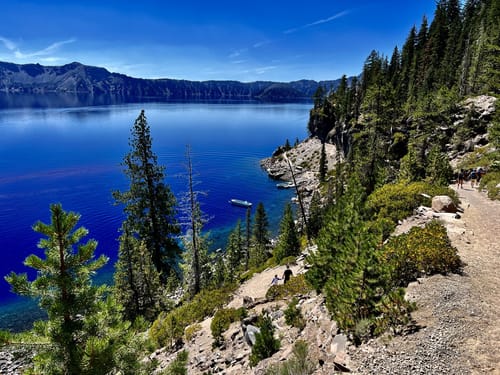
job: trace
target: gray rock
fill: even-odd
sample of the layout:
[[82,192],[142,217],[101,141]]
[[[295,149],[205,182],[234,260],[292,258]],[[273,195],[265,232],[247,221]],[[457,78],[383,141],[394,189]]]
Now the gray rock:
[[252,346],[255,344],[256,340],[256,334],[259,333],[260,333],[260,329],[258,327],[251,325],[247,325],[244,333],[245,341],[248,345]]
[[442,196],[437,196],[433,197],[432,202],[432,207],[433,211],[438,212],[456,213],[457,209],[453,201],[449,196],[441,195]]

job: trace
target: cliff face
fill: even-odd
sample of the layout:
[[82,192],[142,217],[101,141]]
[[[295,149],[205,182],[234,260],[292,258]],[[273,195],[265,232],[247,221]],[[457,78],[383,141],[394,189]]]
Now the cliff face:
[[139,79],[116,73],[112,73],[103,68],[84,65],[76,62],[61,66],[44,66],[37,64],[20,65],[11,63],[0,62],[0,92],[11,93],[77,93],[97,95],[108,95],[139,98],[158,98],[176,100],[295,100],[310,99],[320,84],[328,89],[337,87],[339,80],[321,82],[306,80],[284,83],[260,81],[246,83],[235,81],[194,81],[167,79]]

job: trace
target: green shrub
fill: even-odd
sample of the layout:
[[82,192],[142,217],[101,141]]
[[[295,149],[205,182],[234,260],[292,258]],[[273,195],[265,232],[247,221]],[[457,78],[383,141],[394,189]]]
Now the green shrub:
[[353,331],[353,335],[354,343],[357,345],[368,340],[374,334],[372,333],[373,327],[373,323],[371,319],[362,319],[358,321],[357,321],[354,327]]
[[187,375],[187,369],[188,351],[184,350],[180,352],[179,352],[176,357],[167,367],[161,374],[164,375]]
[[184,337],[185,335],[186,341],[191,341],[191,339],[195,336],[197,332],[199,332],[202,328],[201,324],[197,323],[193,324],[192,324],[185,328]]
[[482,177],[480,181],[480,186],[479,184],[480,189],[486,189],[488,194],[488,198],[493,199],[500,200],[500,189],[496,186],[500,184],[500,171],[490,171]]
[[432,197],[438,195],[448,195],[453,199],[454,203],[458,205],[459,201],[456,192],[446,187],[441,187],[421,181],[409,183],[402,182],[391,184],[387,184],[376,190],[368,197],[366,205],[369,215],[373,216],[375,220],[388,218],[395,223],[412,215],[414,209],[421,205],[430,206],[431,198],[428,198],[421,194],[426,194]]
[[308,375],[312,374],[315,370],[315,366],[313,362],[309,360],[308,353],[308,349],[307,342],[302,340],[298,340],[294,345],[292,353],[292,357],[283,363],[279,364],[272,365],[266,370],[265,375]]
[[203,290],[190,301],[185,302],[179,307],[167,313],[162,312],[153,323],[150,329],[150,334],[152,338],[159,347],[167,346],[171,347],[182,340],[185,329],[190,324],[201,321],[208,316],[212,315],[216,310],[221,308],[229,299],[234,286],[222,289],[210,290]]
[[456,272],[460,270],[462,263],[458,255],[456,248],[452,246],[447,234],[446,230],[442,224],[434,220],[427,224],[424,228],[414,227],[407,233],[390,239],[388,243],[384,246],[383,253],[390,270],[390,277],[391,281],[394,286],[405,286],[410,282],[423,275],[429,275],[438,273],[445,274],[451,272]]
[[0,346],[2,345],[9,344],[12,340],[12,335],[10,332],[2,330],[0,330]]
[[298,299],[294,297],[287,307],[284,312],[285,320],[288,325],[298,328],[299,330],[303,330],[306,324],[305,320],[302,314],[300,307],[298,307]]
[[274,327],[271,318],[268,316],[264,316],[261,322],[260,327],[260,333],[256,333],[256,340],[253,346],[249,361],[250,366],[253,367],[259,363],[263,359],[267,358],[271,356],[279,350],[280,346],[280,341],[274,338]]
[[408,325],[411,321],[411,312],[416,310],[416,304],[405,299],[405,292],[403,288],[396,288],[382,298],[377,305],[377,309],[380,315],[375,320],[374,335],[378,336],[390,328],[396,334],[400,332],[404,326]]
[[150,329],[150,337],[157,343],[158,347],[166,347],[170,348],[182,339],[184,333],[184,329],[187,324],[183,319],[182,315],[176,310],[175,310],[168,313],[162,312],[153,323]]
[[266,299],[272,301],[282,299],[286,297],[294,296],[308,293],[312,290],[311,286],[307,283],[303,274],[301,274],[291,278],[286,284],[274,285],[270,287],[266,293]]
[[220,346],[223,341],[223,333],[229,328],[230,324],[234,322],[242,319],[247,316],[247,311],[244,307],[237,309],[231,308],[225,309],[221,309],[216,312],[212,319],[211,326],[210,325],[212,335],[214,339],[214,346]]

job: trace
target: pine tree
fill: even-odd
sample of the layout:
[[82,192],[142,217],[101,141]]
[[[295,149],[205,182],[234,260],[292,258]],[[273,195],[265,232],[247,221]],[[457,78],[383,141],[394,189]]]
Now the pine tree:
[[250,254],[251,242],[252,225],[251,212],[251,207],[248,207],[246,211],[245,230],[245,270],[249,269]]
[[321,204],[320,194],[315,190],[312,195],[311,202],[309,207],[308,230],[311,238],[315,238],[321,228],[323,221],[324,210]]
[[268,257],[267,251],[267,247],[270,241],[269,236],[269,224],[266,212],[263,203],[259,202],[257,206],[255,215],[254,219],[254,223],[252,237],[252,243],[250,251],[250,259],[249,261],[251,266],[255,266],[260,265],[265,262]]
[[347,193],[342,196],[331,209],[327,215],[324,225],[317,239],[318,248],[316,252],[311,254],[307,261],[312,265],[306,276],[308,280],[317,290],[325,293],[327,307],[341,329],[350,330],[362,319],[371,318],[375,313],[375,304],[384,288],[385,284],[382,267],[378,259],[375,237],[368,231],[363,219],[363,190],[359,187],[359,182],[352,178],[347,188]]
[[[26,258],[25,265],[37,270],[37,278],[33,281],[28,281],[27,275],[11,273],[5,278],[16,293],[38,299],[40,307],[48,313],[48,321],[35,323],[35,327],[39,332],[47,335],[50,344],[46,349],[42,347],[34,360],[34,369],[36,373],[51,374],[84,374],[107,373],[121,369],[125,373],[139,373],[140,365],[134,352],[128,324],[121,318],[121,307],[110,297],[105,298],[108,291],[107,285],[98,286],[92,285],[92,275],[105,265],[108,259],[103,254],[95,260],[96,240],[89,240],[85,243],[79,243],[89,232],[83,227],[75,228],[81,216],[73,212],[65,212],[60,204],[50,205],[51,217],[50,225],[38,221],[32,228],[44,237],[38,243],[39,248],[44,249],[45,259],[33,254]],[[118,353],[125,355],[128,359],[124,362]]]
[[238,220],[236,226],[230,234],[228,238],[228,242],[226,248],[226,254],[227,272],[226,279],[231,282],[235,280],[236,276],[242,269],[243,264],[245,259],[244,238],[243,238],[241,222],[242,221]]
[[453,175],[453,171],[449,162],[446,154],[441,151],[439,145],[434,145],[431,149],[428,156],[427,160],[426,175],[430,182],[436,185],[444,186],[448,186],[450,182]]
[[300,243],[295,225],[294,217],[291,205],[290,203],[286,203],[282,219],[280,225],[280,230],[278,238],[278,242],[274,250],[274,256],[278,263],[283,259],[290,256],[296,256],[300,254]]
[[157,163],[157,157],[152,150],[152,140],[148,123],[144,111],[141,111],[132,128],[130,142],[131,151],[124,158],[123,165],[125,174],[130,181],[129,190],[124,192],[116,191],[112,193],[117,204],[123,204],[126,217],[122,230],[126,229],[140,240],[145,242],[147,248],[158,271],[165,278],[175,270],[180,250],[174,237],[180,232],[175,217],[176,200],[170,189],[164,182],[164,168]]
[[328,173],[328,163],[326,155],[325,147],[325,143],[323,141],[320,154],[319,167],[319,181],[321,182],[325,182],[327,173]]
[[118,302],[123,305],[126,318],[131,321],[135,321],[137,317],[141,316],[150,321],[154,320],[164,305],[163,302],[163,288],[160,281],[160,276],[153,263],[149,252],[144,242],[139,240],[125,231],[120,238],[120,245],[118,259],[115,265],[114,282],[114,295]]

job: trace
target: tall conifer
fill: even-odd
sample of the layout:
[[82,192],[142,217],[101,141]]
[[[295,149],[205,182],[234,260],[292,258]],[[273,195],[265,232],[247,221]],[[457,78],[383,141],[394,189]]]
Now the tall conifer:
[[131,233],[146,244],[147,248],[158,271],[165,278],[175,270],[180,250],[174,237],[179,234],[179,227],[175,219],[176,209],[176,200],[168,185],[164,181],[164,167],[157,164],[157,157],[152,148],[152,140],[148,123],[143,109],[133,125],[129,142],[131,150],[123,159],[124,174],[129,178],[129,191],[113,191],[113,196],[117,204],[123,204],[126,217],[124,225]]

